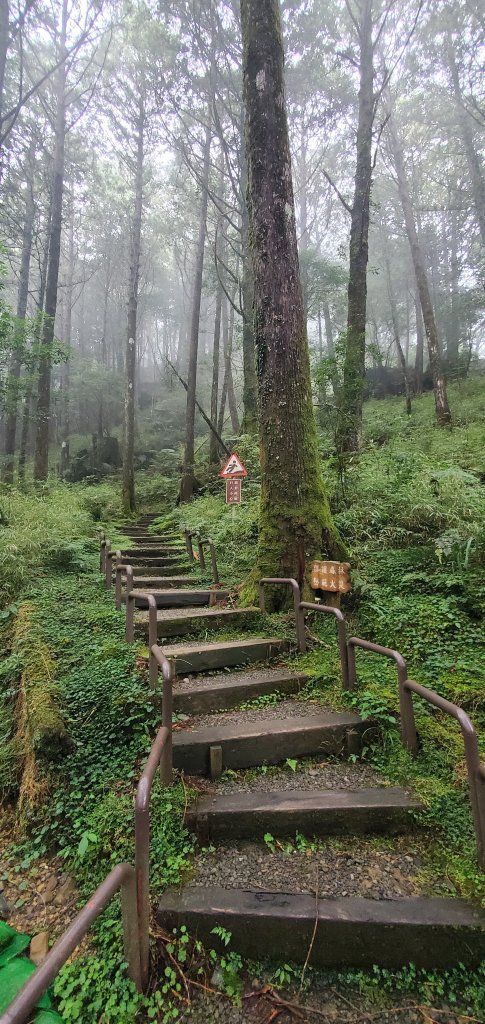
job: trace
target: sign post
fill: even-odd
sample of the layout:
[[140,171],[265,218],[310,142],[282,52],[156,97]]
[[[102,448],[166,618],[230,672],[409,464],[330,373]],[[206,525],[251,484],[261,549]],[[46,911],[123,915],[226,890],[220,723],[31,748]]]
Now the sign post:
[[230,457],[218,475],[226,481],[226,503],[234,506],[241,503],[242,495],[242,478],[247,476],[247,471],[242,463],[236,453],[232,453]]

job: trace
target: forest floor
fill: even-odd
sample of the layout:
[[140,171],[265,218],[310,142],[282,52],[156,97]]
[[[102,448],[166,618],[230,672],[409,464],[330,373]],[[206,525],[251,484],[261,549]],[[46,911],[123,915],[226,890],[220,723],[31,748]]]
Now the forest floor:
[[[133,857],[132,794],[159,718],[149,699],[139,644],[129,645],[124,640],[124,614],[116,611],[97,571],[95,522],[107,526],[114,543],[123,539],[112,527],[119,515],[117,483],[91,487],[53,487],[42,496],[1,494],[0,566],[9,600],[0,614],[0,624],[7,653],[0,670],[0,724],[6,741],[0,755],[0,784],[6,808],[2,821],[0,885],[15,927],[32,935],[47,929],[52,940],[116,862]],[[349,547],[354,590],[345,609],[353,632],[402,651],[415,678],[465,707],[485,740],[483,647],[484,445],[485,380],[480,377],[451,388],[455,430],[442,432],[433,426],[431,396],[423,396],[408,420],[400,399],[367,403],[364,452],[342,477],[332,457],[330,430],[321,431],[321,452],[336,519]],[[373,971],[307,972],[301,988],[301,969],[289,964],[251,964],[239,970],[232,996],[215,991],[222,983],[218,963],[199,963],[192,978],[204,987],[182,1011],[184,962],[163,958],[157,996],[139,1000],[120,967],[121,938],[118,906],[114,901],[77,957],[63,969],[55,985],[58,1008],[65,1022],[131,1024],[136,1020],[186,1019],[234,1024],[305,1021],[462,1024],[485,1020],[485,971]],[[395,887],[440,885],[443,891],[485,903],[485,882],[477,868],[461,742],[453,723],[419,709],[419,727],[424,746],[417,763],[403,753],[397,734],[397,690],[393,669],[367,654],[358,658],[359,687],[351,706],[373,722],[374,734],[361,762],[345,764],[346,776],[361,769],[369,778],[411,786],[424,801],[423,823],[433,830],[433,844],[398,850],[388,873],[385,845],[377,852]],[[256,445],[244,438],[239,452],[254,478],[245,487],[245,502],[235,514],[224,507],[220,483],[208,481],[208,492],[185,510],[164,510],[164,524],[204,526],[217,542],[222,582],[233,586],[245,579],[254,557],[258,493]],[[194,841],[183,823],[188,787],[179,783],[169,793],[154,789],[151,880],[153,896],[190,875]],[[334,629],[325,622],[312,624],[310,650],[297,664],[313,678],[307,697],[339,710],[349,704],[339,685]],[[47,729],[19,731],[19,700],[28,702],[47,681],[62,744],[52,746]],[[329,779],[343,768],[328,761],[310,769]],[[270,778],[256,775],[248,784],[269,786]],[[233,1005],[242,984],[242,1006]],[[33,663],[45,666],[36,676]]]

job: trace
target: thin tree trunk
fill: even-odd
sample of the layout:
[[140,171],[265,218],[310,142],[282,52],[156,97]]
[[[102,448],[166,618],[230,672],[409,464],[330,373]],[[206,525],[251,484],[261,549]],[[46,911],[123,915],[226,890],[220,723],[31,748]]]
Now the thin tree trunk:
[[243,333],[242,340],[243,362],[243,418],[241,429],[243,434],[258,434],[257,383],[254,325],[254,279],[249,234],[249,214],[247,202],[247,159],[244,145],[242,151],[242,187],[243,195],[242,218],[242,287]]
[[450,306],[449,329],[447,356],[449,364],[454,368],[458,367],[459,359],[460,326],[459,319],[459,295],[458,291],[459,279],[458,240],[457,214],[455,209],[451,209],[451,216],[450,249]]
[[[240,427],[235,394],[232,367],[232,359],[229,357],[227,380],[227,395],[233,435],[237,437],[240,432]],[[228,351],[232,354],[234,326],[234,308],[232,305],[228,319],[227,302],[223,304],[222,322],[224,345]]]
[[421,395],[423,390],[423,374],[424,352],[424,334],[422,314],[419,297],[419,294],[415,294],[416,340],[415,371],[416,385],[416,395]]
[[62,3],[59,55],[62,62],[56,74],[56,101],[55,144],[53,164],[51,202],[51,220],[46,290],[41,349],[39,360],[39,367],[34,477],[36,481],[45,481],[48,475],[49,443],[49,425],[51,402],[51,378],[52,358],[57,300],[61,241],[65,154],[66,69],[65,60],[68,11],[67,0]]
[[28,173],[26,207],[22,241],[22,247],[16,310],[17,321],[15,329],[14,348],[11,358],[7,385],[6,406],[7,410],[5,430],[5,458],[2,470],[2,479],[4,483],[13,484],[15,447],[16,440],[20,374],[25,355],[26,329],[25,321],[28,301],[30,268],[35,210],[33,187],[33,170],[32,163],[34,151],[32,146],[28,156]]
[[405,355],[401,343],[398,313],[392,283],[389,259],[387,257],[386,264],[388,295],[392,321],[394,338],[399,362],[402,370],[405,395],[406,412],[409,416],[412,411],[410,382],[409,382]]
[[[220,285],[217,291],[213,341],[213,357],[210,418],[213,424],[217,423],[219,380],[220,348],[222,304],[222,289]],[[217,440],[213,432],[211,431],[209,447],[209,464],[216,465],[219,460],[219,448]]]
[[445,377],[443,371],[438,334],[421,247],[419,243],[413,209],[405,171],[403,151],[391,116],[388,122],[388,128],[398,182],[398,187],[413,264],[423,317],[434,389],[436,417],[439,426],[448,426],[451,422],[451,415],[448,402]]
[[[1,131],[4,106],[4,96],[5,76],[9,39],[9,0],[0,0],[0,129]],[[3,150],[0,146],[0,178],[1,176],[1,170]]]
[[70,457],[70,393],[70,349],[72,337],[72,315],[74,284],[74,213],[72,203],[69,227],[69,246],[68,269],[65,298],[66,308],[63,336],[63,340],[67,350],[67,358],[63,368],[62,381],[62,414],[61,437],[61,476],[65,475],[69,467]]
[[25,480],[26,462],[31,420],[31,413],[34,409],[33,393],[34,389],[34,375],[36,371],[38,361],[37,352],[40,338],[42,333],[43,319],[49,252],[49,242],[51,235],[51,225],[50,221],[52,210],[51,204],[49,204],[44,253],[40,273],[40,283],[37,303],[37,323],[33,339],[29,370],[29,380],[24,394],[22,424],[19,450],[18,469],[18,480],[21,487],[25,487]]
[[458,128],[461,134],[471,182],[476,216],[479,228],[482,246],[485,246],[485,180],[479,156],[475,146],[469,115],[463,102],[458,70],[451,42],[448,46],[448,62],[457,114]]
[[299,269],[283,69],[284,60],[279,0],[241,0],[243,47],[243,81],[246,118],[246,148],[248,159],[248,187],[255,289],[255,328],[259,397],[262,486],[259,542],[255,575],[292,577],[304,586],[312,560],[323,552],[340,554],[342,549],[331,518],[320,470],[312,396],[308,344]]
[[342,453],[358,450],[361,442],[363,397],[365,378],[365,344],[367,288],[368,243],[372,173],[372,132],[374,116],[372,10],[372,0],[364,0],[360,3],[359,44],[359,68],[360,82],[358,104],[357,152],[354,193],[351,216],[348,297],[347,330],[344,365],[343,382],[340,390],[337,429],[337,449]]
[[199,217],[199,224],[192,306],[187,382],[186,429],[183,469],[180,492],[180,502],[191,501],[195,487],[194,463],[195,453],[195,422],[196,400],[197,368],[200,321],[205,245],[205,241],[208,201],[208,191],[210,164],[210,153],[212,136],[211,111],[213,86],[211,84],[211,94],[208,105],[201,182],[201,195]]
[[145,84],[143,80],[140,90],[137,127],[137,147],[134,189],[134,206],[131,237],[130,269],[128,287],[128,304],[126,362],[126,379],[122,498],[123,506],[128,514],[136,509],[134,466],[136,357],[138,297],[141,244],[141,233],[143,206],[143,183],[145,104]]

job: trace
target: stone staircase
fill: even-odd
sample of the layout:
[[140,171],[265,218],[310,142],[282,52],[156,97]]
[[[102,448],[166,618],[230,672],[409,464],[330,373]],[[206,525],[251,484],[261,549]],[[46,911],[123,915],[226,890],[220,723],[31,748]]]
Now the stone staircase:
[[[147,599],[141,594],[146,585],[156,598],[158,639],[180,638],[179,642],[163,646],[163,654],[174,665],[173,708],[182,717],[173,733],[173,763],[199,794],[188,810],[187,823],[200,842],[191,877],[182,891],[167,890],[158,902],[157,921],[166,933],[184,926],[211,948],[219,943],[212,930],[219,925],[231,934],[231,949],[252,960],[292,961],[320,966],[397,967],[411,962],[424,968],[446,968],[457,964],[476,965],[485,955],[485,912],[460,900],[442,896],[438,878],[435,890],[421,893],[415,844],[417,800],[403,789],[387,786],[364,765],[349,765],[349,757],[358,755],[367,725],[353,712],[336,713],[317,702],[299,698],[308,677],[291,664],[291,642],[276,636],[250,635],[235,641],[217,637],[218,630],[261,628],[260,610],[228,607],[229,592],[201,586],[194,563],[187,560],[181,577],[173,574],[177,556],[166,553],[169,543],[177,547],[174,536],[147,543],[147,519],[129,529],[134,547],[123,554],[125,563],[136,566],[136,635],[148,635]],[[196,640],[197,634],[211,629],[213,642]],[[263,698],[276,693],[283,699],[266,707]]]

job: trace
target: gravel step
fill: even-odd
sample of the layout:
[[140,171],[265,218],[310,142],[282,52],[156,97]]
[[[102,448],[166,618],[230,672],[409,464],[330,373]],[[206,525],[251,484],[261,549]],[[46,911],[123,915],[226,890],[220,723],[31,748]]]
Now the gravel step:
[[207,606],[226,601],[230,595],[228,591],[208,589],[184,589],[170,588],[166,590],[161,589],[137,587],[130,592],[135,602],[135,608],[148,608],[147,598],[143,594],[152,593],[159,609],[184,608],[191,608],[195,606]]
[[413,825],[413,812],[419,809],[419,803],[411,799],[401,788],[363,789],[359,791],[337,790],[333,792],[327,790],[302,792],[301,790],[263,793],[233,793],[229,795],[201,796],[190,810],[186,822],[206,845],[212,841],[262,838],[267,832],[276,837],[292,837],[298,832],[306,836],[324,836],[334,834],[397,833],[411,829]]
[[370,967],[377,963],[384,967],[396,967],[411,963],[427,969],[452,967],[460,962],[468,966],[477,965],[485,954],[485,912],[471,907],[461,900],[417,897],[381,901],[353,897],[322,899],[298,894],[253,892],[215,888],[187,888],[181,893],[168,889],[158,905],[157,920],[166,931],[184,926],[211,948],[217,939],[211,932],[217,924],[231,933],[231,948],[250,959],[268,958],[280,962],[289,961],[304,962],[309,954],[309,963],[316,966],[338,966]]
[[188,728],[173,735],[174,766],[185,771],[188,775],[207,775],[211,770],[211,748],[220,748],[222,753],[222,768],[240,768],[284,761],[288,758],[296,758],[321,753],[338,755],[349,748],[349,742],[355,748],[363,723],[357,715],[349,713],[322,712],[299,717],[272,718],[262,710],[257,721],[237,721],[230,724]]
[[170,548],[162,545],[158,542],[155,544],[144,546],[137,546],[132,548],[122,549],[121,554],[125,557],[133,556],[137,557],[146,556],[150,559],[155,558],[179,558],[186,555],[186,548]]
[[[183,607],[179,608],[162,609],[157,612],[157,637],[162,638],[189,635],[216,629],[240,627],[246,629],[250,628],[259,618],[261,614],[259,608],[236,609],[230,608],[210,608]],[[135,632],[139,635],[148,633],[149,614],[141,612],[135,616]]]
[[[172,576],[148,575],[139,575],[134,566],[134,578],[138,589],[156,593],[165,588],[182,589],[186,588],[190,584],[197,586],[198,580],[196,576]],[[122,580],[126,583],[126,574],[122,572]],[[122,594],[122,600],[125,601],[125,594]]]
[[195,642],[187,644],[180,644],[164,647],[165,656],[173,660],[176,675],[186,675],[190,673],[200,673],[226,667],[242,666],[261,661],[265,661],[280,656],[288,650],[289,646],[288,642],[279,638],[253,638],[244,640],[219,642],[203,644]]
[[280,668],[256,670],[249,672],[238,672],[216,676],[191,677],[187,679],[179,679],[175,681],[173,692],[174,710],[179,713],[190,714],[202,714],[213,710],[228,709],[236,707],[243,702],[253,700],[258,697],[276,692],[288,694],[298,693],[309,679],[307,675]]
[[121,551],[121,565],[137,565],[146,568],[153,568],[170,567],[182,571],[189,571],[193,567],[187,562],[181,562],[180,559],[169,556],[151,556],[140,554],[128,554]]

